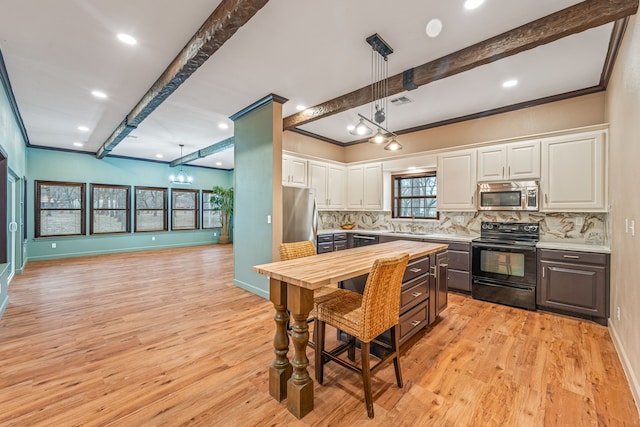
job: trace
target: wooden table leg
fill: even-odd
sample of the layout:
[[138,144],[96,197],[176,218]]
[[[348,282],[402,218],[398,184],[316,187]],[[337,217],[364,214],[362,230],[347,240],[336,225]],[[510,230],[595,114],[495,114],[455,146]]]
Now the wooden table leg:
[[270,299],[274,306],[276,312],[274,318],[276,325],[276,330],[273,342],[275,358],[269,369],[269,391],[270,395],[280,402],[287,397],[287,382],[292,374],[292,367],[287,357],[289,345],[289,340],[287,332],[287,327],[289,316],[287,309],[287,284],[277,280],[270,279]]
[[287,297],[287,304],[294,320],[291,336],[294,348],[294,356],[291,362],[293,366],[293,373],[288,382],[287,391],[288,398],[287,402],[288,410],[298,418],[302,418],[313,409],[313,381],[309,375],[307,368],[309,361],[306,355],[306,350],[309,339],[307,319],[310,312],[313,306],[313,291],[288,284]]

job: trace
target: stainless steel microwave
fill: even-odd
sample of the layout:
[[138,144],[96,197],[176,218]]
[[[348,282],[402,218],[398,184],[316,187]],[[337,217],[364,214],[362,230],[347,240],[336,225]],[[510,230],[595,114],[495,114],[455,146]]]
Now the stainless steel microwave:
[[504,181],[500,182],[478,183],[477,208],[480,211],[538,211],[539,207],[539,189],[537,181]]

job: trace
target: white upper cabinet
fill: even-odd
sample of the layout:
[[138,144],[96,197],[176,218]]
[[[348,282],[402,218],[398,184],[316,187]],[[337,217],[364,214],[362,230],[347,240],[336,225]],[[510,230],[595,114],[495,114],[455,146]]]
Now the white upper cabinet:
[[607,130],[597,131],[542,139],[542,171],[540,184],[541,196],[541,211],[552,212],[598,212],[607,210]]
[[347,209],[374,210],[381,210],[383,205],[382,194],[383,189],[382,176],[382,163],[373,163],[369,164],[347,167]]
[[345,192],[346,184],[345,179],[346,171],[345,167],[338,165],[315,161],[309,161],[309,187],[316,188],[316,204],[319,209],[343,209],[346,203],[345,198]]
[[307,167],[308,163],[307,160],[283,154],[282,163],[282,184],[288,186],[307,187]]
[[477,183],[476,178],[476,150],[464,150],[438,155],[437,180],[437,203],[438,211],[476,211],[475,196]]
[[477,176],[477,180],[481,182],[486,181],[514,180],[529,179],[538,179],[540,176],[540,141],[536,140],[490,146],[477,149],[478,163]]

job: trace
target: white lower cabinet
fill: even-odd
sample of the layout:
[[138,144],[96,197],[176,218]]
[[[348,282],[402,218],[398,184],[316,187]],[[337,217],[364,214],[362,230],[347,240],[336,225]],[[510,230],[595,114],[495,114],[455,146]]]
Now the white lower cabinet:
[[316,204],[319,209],[344,209],[346,204],[345,196],[346,180],[345,181],[346,168],[342,166],[321,162],[313,161],[309,161],[309,187],[316,188]]
[[546,212],[603,212],[607,210],[607,142],[607,131],[596,131],[542,139],[542,170],[540,184],[541,201],[540,210]]
[[468,211],[476,211],[475,195],[477,183],[476,178],[476,149],[471,149],[442,154],[438,156],[437,179],[437,205],[438,211],[453,211],[457,212]]
[[372,210],[381,210],[383,205],[382,194],[382,163],[373,163],[370,164],[347,167],[347,209]]

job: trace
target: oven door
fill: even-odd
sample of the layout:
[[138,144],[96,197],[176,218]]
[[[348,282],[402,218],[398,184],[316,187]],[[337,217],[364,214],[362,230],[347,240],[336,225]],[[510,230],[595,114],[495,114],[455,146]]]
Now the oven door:
[[535,246],[524,246],[478,242],[472,242],[472,274],[474,279],[484,279],[504,284],[525,285],[535,286],[537,281],[536,250]]

